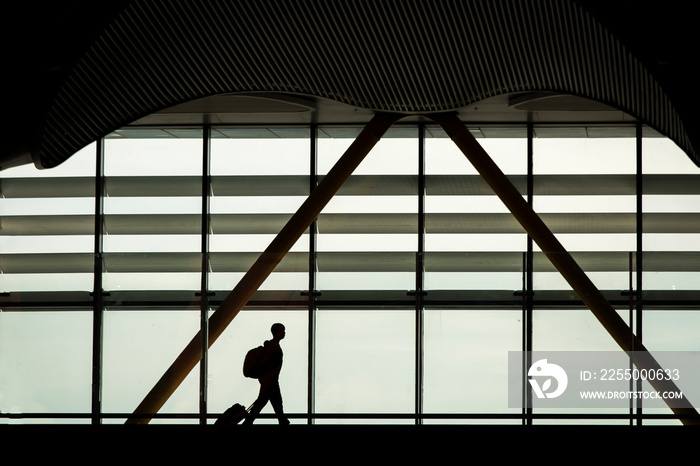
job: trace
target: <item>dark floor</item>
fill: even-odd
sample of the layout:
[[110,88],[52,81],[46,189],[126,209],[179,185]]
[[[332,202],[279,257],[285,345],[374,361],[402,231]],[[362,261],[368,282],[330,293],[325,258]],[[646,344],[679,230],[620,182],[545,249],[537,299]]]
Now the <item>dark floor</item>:
[[283,428],[275,425],[236,426],[221,431],[213,427],[160,425],[127,426],[119,425],[90,426],[28,425],[2,425],[0,429],[0,441],[5,453],[26,452],[28,459],[53,458],[75,455],[76,460],[100,461],[114,459],[145,464],[154,461],[175,463],[198,458],[217,463],[227,463],[258,458],[265,463],[290,459],[323,460],[334,464],[342,460],[360,460],[364,463],[407,461],[418,459],[448,460],[468,463],[476,452],[493,460],[538,458],[547,462],[559,456],[558,464],[563,458],[556,451],[564,448],[569,461],[581,455],[602,458],[623,458],[631,452],[638,454],[661,453],[671,458],[685,450],[694,451],[700,432],[699,428],[677,427],[588,426],[321,426],[294,425]]

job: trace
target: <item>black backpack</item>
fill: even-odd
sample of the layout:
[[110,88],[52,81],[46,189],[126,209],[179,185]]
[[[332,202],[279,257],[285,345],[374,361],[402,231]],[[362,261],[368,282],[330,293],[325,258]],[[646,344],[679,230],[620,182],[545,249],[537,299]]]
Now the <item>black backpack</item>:
[[249,350],[245,357],[243,365],[243,374],[245,377],[257,379],[262,375],[264,347],[263,346],[259,346],[250,350]]

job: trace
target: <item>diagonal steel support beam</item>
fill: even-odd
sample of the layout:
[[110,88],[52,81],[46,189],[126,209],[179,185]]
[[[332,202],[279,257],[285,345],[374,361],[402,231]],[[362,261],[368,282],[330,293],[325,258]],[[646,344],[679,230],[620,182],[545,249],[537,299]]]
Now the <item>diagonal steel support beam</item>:
[[[212,345],[271,273],[356,168],[384,134],[403,115],[387,114],[377,114],[367,125],[351,145],[279,233],[209,319],[209,336],[208,347]],[[126,424],[146,424],[150,421],[149,414],[158,412],[171,395],[200,360],[202,356],[201,332],[196,334],[193,338],[136,409],[131,417],[127,420]]]
[[[635,363],[639,369],[662,369],[659,364],[601,293],[514,186],[502,172],[455,114],[436,114],[427,116],[442,127],[531,237],[618,344],[625,351],[635,351]],[[686,406],[671,408],[684,424],[699,424],[698,413],[686,399],[681,400]],[[658,391],[680,391],[672,381],[654,380],[650,384]]]

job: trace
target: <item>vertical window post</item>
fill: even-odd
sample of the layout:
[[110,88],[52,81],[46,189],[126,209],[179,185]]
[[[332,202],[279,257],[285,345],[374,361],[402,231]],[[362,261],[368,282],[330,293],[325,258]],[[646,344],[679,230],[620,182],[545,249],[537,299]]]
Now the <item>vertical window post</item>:
[[103,288],[102,281],[103,259],[103,225],[104,205],[103,201],[104,193],[104,138],[99,138],[96,143],[95,197],[94,226],[94,257],[92,302],[93,308],[93,335],[92,358],[92,424],[101,424],[102,364],[103,306]]
[[[307,364],[308,371],[307,378],[307,423],[312,425],[314,421],[315,405],[315,358],[316,314],[316,241],[317,221],[315,218],[311,223],[309,230],[309,248],[308,321],[308,346],[307,353],[308,357]],[[318,126],[315,124],[311,124],[310,132],[309,175],[310,173],[309,190],[310,195],[315,189],[318,182],[317,178],[318,146]]]
[[[524,265],[523,315],[523,335],[522,340],[524,355],[523,362],[525,371],[529,368],[532,362],[530,356],[533,347],[532,343],[533,329],[533,238],[528,233]],[[534,201],[534,128],[531,123],[527,125],[527,202],[532,208]],[[532,393],[529,386],[523,386],[525,400],[524,407],[524,423],[528,425],[532,425]]]
[[211,144],[211,127],[207,125],[203,127],[202,176],[201,184],[202,188],[201,200],[202,204],[201,239],[201,256],[202,260],[201,269],[200,304],[200,318],[202,353],[200,368],[200,387],[199,402],[200,424],[206,425],[207,421],[207,398],[208,388],[207,383],[208,363],[208,328],[209,294],[208,278],[209,274],[209,253],[210,207],[210,166]]
[[[635,268],[636,274],[636,290],[634,294],[635,310],[635,317],[630,315],[630,326],[634,321],[635,331],[638,341],[642,341],[642,316],[643,312],[642,291],[643,263],[643,167],[642,162],[643,158],[643,148],[642,127],[641,123],[637,123],[635,136],[636,140],[636,190],[635,194],[636,204],[636,264]],[[642,425],[642,400],[638,400],[636,416],[636,421],[638,425]],[[641,381],[638,381],[636,389],[641,390]]]
[[424,265],[425,239],[425,124],[420,124],[418,128],[418,191],[417,195],[418,209],[417,251],[415,268],[416,280],[415,330],[416,334],[416,345],[415,352],[416,356],[415,381],[415,404],[416,424],[422,424],[423,402],[424,345],[423,316]]

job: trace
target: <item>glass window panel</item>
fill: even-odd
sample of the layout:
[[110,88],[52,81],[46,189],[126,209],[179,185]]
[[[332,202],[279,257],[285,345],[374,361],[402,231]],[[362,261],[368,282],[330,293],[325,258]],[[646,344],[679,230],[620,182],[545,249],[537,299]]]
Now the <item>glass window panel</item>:
[[[415,127],[391,128],[360,164],[337,194],[322,211],[318,219],[317,254],[317,287],[319,291],[344,290],[356,291],[369,290],[409,290],[415,288],[415,254],[418,244],[418,188],[417,184],[418,164],[418,133]],[[335,133],[332,128],[320,128],[324,133],[336,136],[319,139],[318,168],[320,174],[327,173],[354,140],[355,133]]]
[[673,212],[692,213],[696,213],[700,212],[700,196],[691,194],[685,195],[680,194],[676,195],[644,195],[643,199],[644,213],[664,213],[669,211],[669,207],[672,206]]
[[[700,258],[700,232],[696,227],[699,223],[697,186],[700,179],[700,170],[683,151],[670,140],[663,138],[644,138],[642,168],[644,175],[644,192],[642,203],[644,212],[643,261],[643,288],[645,303],[643,336],[645,345],[652,351],[699,351],[696,335],[700,324],[696,310],[673,310],[673,303],[693,302],[700,287],[700,269],[697,265]],[[679,421],[650,419],[644,423],[659,425],[678,425]],[[670,414],[670,409],[646,407],[645,412],[652,414]],[[660,304],[666,310],[654,310]],[[683,381],[679,380],[678,385],[683,391]],[[658,357],[663,367],[662,356]]]
[[538,137],[538,132],[540,128],[536,126],[534,143],[535,147],[535,174],[558,174],[562,175],[573,174],[628,174],[632,175],[636,173],[635,137],[609,138],[579,137],[570,137],[566,135],[568,129],[548,128],[548,137]]
[[[700,272],[694,270],[690,271],[684,270],[679,267],[679,270],[663,270],[655,270],[656,268],[652,263],[652,257],[656,256],[652,253],[644,253],[644,270],[643,274],[644,292],[653,292],[657,293],[657,298],[663,295],[658,295],[658,291],[665,292],[665,300],[683,300],[682,292],[697,291],[700,289]],[[684,253],[683,256],[693,261],[700,261],[700,254],[696,253]]]
[[684,174],[696,174],[699,169],[693,162],[690,157],[681,150],[674,142],[667,138],[659,137],[644,137],[642,141],[643,145],[643,160],[642,165],[644,174],[667,174],[671,175]]
[[[310,131],[309,127],[289,128],[262,127],[256,128],[222,128],[216,128],[217,138],[212,140],[211,170],[212,180],[212,195],[210,202],[212,229],[209,246],[212,268],[209,278],[210,289],[228,292],[233,288],[307,198],[310,191]],[[291,251],[260,286],[261,291],[283,291],[299,295],[299,291],[308,289],[308,261],[309,235],[302,235],[294,244]]]
[[105,176],[104,221],[105,235],[103,240],[104,260],[103,288],[107,291],[124,290],[196,290],[200,289],[201,255],[201,230],[202,208],[201,196],[202,152],[202,132],[141,132],[134,130],[105,140]]
[[[90,292],[93,288],[93,273],[29,273],[13,274],[5,273],[1,275],[0,283],[2,283],[1,292],[5,293],[38,292],[49,292],[72,291]],[[80,267],[88,270],[90,261],[80,257],[78,261],[85,265]]]
[[[533,320],[533,351],[622,351],[618,345],[590,310],[586,309],[540,309],[534,311]],[[587,415],[628,414],[630,410],[623,408],[570,408],[566,409],[548,408],[535,409],[536,414],[567,414],[571,415],[580,414]],[[595,419],[590,421],[578,419],[567,420],[545,419],[533,421],[537,424],[629,424],[629,420],[605,420]],[[627,312],[617,311],[620,316],[629,325]]]
[[[570,310],[564,309],[539,309],[534,312],[533,351],[615,351],[621,349],[591,311],[587,309]],[[628,323],[627,312],[618,310],[618,314]]]
[[229,214],[247,214],[251,213],[270,214],[292,214],[296,212],[308,196],[260,196],[218,197],[211,197],[210,206],[211,213],[216,215]]
[[[380,174],[393,175],[409,175],[416,174],[418,157],[417,148],[417,131],[415,127],[407,127],[405,128],[390,128],[354,171],[352,175],[376,175]],[[321,127],[318,131],[334,135],[330,137],[319,137],[318,142],[318,153],[317,170],[320,175],[326,175],[354,141],[362,127],[357,127],[349,133],[342,133],[335,135],[330,127]]]
[[700,351],[700,341],[697,337],[700,327],[700,312],[695,310],[679,310],[670,309],[666,310],[646,310],[643,317],[644,329],[643,337],[645,346],[651,351]]
[[108,138],[105,142],[105,153],[104,170],[106,176],[190,176],[202,174],[202,135],[200,131],[197,137],[184,138],[133,138],[129,137],[119,138]]
[[[103,289],[107,291],[170,291],[193,290],[192,299],[196,299],[194,294],[200,287],[201,273],[197,271],[191,272],[154,272],[132,271],[139,269],[138,263],[145,264],[152,262],[152,258],[147,255],[133,257],[124,255],[114,255],[107,257],[108,262],[123,259],[128,265],[130,261],[131,265],[124,266],[133,272],[111,273],[104,274],[103,283]],[[201,261],[192,260],[190,268],[194,270],[198,265],[201,270]],[[108,264],[107,268],[112,269]]]
[[96,157],[95,159],[96,143],[91,143],[81,149],[71,156],[65,161],[57,166],[50,169],[37,169],[35,165],[31,164],[23,165],[2,170],[2,178],[32,178],[95,177]]
[[[643,315],[643,323],[644,327],[643,340],[645,345],[652,353],[663,368],[672,368],[677,362],[678,355],[672,352],[700,352],[700,343],[697,337],[700,326],[700,313],[696,310],[681,310],[672,308],[661,310],[644,310]],[[688,387],[687,382],[693,382],[693,377],[683,377],[675,382],[680,389],[686,394],[696,392],[696,387]],[[649,419],[643,422],[650,425],[679,425],[681,421]],[[652,414],[671,414],[670,409],[663,407],[659,408],[646,406],[645,412]],[[696,408],[699,400],[689,398]],[[669,356],[665,356],[663,352],[671,352]],[[645,389],[651,389],[645,384]],[[668,357],[672,361],[667,361]]]
[[[315,380],[316,412],[321,413],[349,414],[368,413],[390,413],[409,414],[413,412],[415,400],[415,319],[413,311],[346,310],[321,310],[317,310],[316,332],[316,357]],[[358,420],[333,419],[328,421],[319,419],[318,423],[356,423]],[[376,421],[382,423],[401,423],[405,421],[388,419]],[[360,423],[375,422],[364,419]]]
[[[485,413],[519,413],[519,410],[508,409],[508,351],[521,351],[522,315],[520,311],[446,310],[428,309],[424,315],[424,344],[425,348],[424,363],[424,410],[427,414],[444,413],[464,414]],[[458,423],[485,422],[465,419],[454,421]],[[444,423],[450,421],[436,420],[425,423]]]
[[[198,311],[153,311],[131,309],[127,310],[109,310],[104,312],[103,343],[103,371],[102,408],[104,413],[132,413],[199,330],[200,320]],[[199,366],[197,365],[189,374],[171,397],[165,403],[159,413],[197,413],[199,409]],[[185,423],[198,421],[180,419],[153,419],[150,423]],[[124,419],[105,419],[104,423],[123,423]]]
[[[472,135],[476,137],[479,143],[504,173],[509,174],[527,174],[527,159],[525,148],[527,134],[525,126],[510,127],[506,138],[503,131],[496,131],[489,133],[488,128],[470,128]],[[430,145],[429,155],[426,156],[426,175],[434,175],[454,174],[459,175],[478,175],[477,171],[462,152],[444,132],[436,127],[430,126],[426,128],[426,151]],[[489,134],[489,137],[484,137],[484,134]]]
[[[580,137],[568,137],[571,128],[547,128],[535,127],[534,152],[534,208],[564,247],[599,289],[619,291],[627,289],[629,281],[629,253],[636,250],[636,200],[635,196],[636,144],[634,137],[585,137],[592,135],[590,128]],[[539,252],[539,247],[535,244],[536,255],[541,257],[535,262],[534,290],[571,290],[570,286],[558,272],[548,270],[552,266]]]
[[[91,406],[92,366],[92,313],[88,311],[65,311],[54,310],[27,312],[0,312],[0,413],[72,413],[85,414],[87,419],[22,419],[16,422],[26,424],[39,422],[64,423],[88,423]],[[0,418],[0,423],[15,421]]]
[[24,215],[28,214],[45,216],[50,215],[93,215],[95,204],[94,198],[75,198],[71,197],[55,198],[6,198],[4,197],[0,199],[0,212],[3,216]]
[[202,207],[201,202],[201,198],[193,197],[181,197],[169,196],[167,197],[110,197],[105,206],[104,211],[105,215],[119,215],[136,214],[140,215],[177,214],[201,214]]
[[94,181],[96,158],[96,145],[91,143],[57,167],[49,170],[39,170],[31,164],[2,170],[2,195],[0,199],[0,217],[2,225],[0,229],[0,292],[89,291],[93,288],[94,219],[95,206],[94,191]]
[[[214,129],[225,136],[211,140],[212,157],[211,162],[211,171],[213,175],[221,176],[230,175],[236,176],[243,175],[303,175],[308,176],[310,164],[309,158],[310,148],[310,131],[307,127],[303,132],[265,137],[259,137],[258,133],[250,137],[240,137],[240,133],[232,132],[225,128]],[[267,131],[276,129],[274,128],[261,128]]]
[[[484,181],[465,156],[448,137],[433,127],[428,127],[426,140],[425,147],[426,196],[425,201],[425,287],[428,292],[442,290],[503,290],[512,297],[512,291],[522,289],[522,253],[527,249],[526,235],[508,209]],[[490,131],[485,128],[469,128],[479,143],[499,167],[519,188],[523,189],[527,170],[527,143],[525,126],[509,128],[507,138],[502,131]],[[483,137],[488,133],[495,137]]]
[[644,233],[643,238],[643,291],[656,293],[656,299],[684,299],[681,294],[700,289],[700,261],[700,214],[698,210],[698,188],[700,181],[700,170],[681,149],[669,140],[664,138],[643,138],[643,150],[644,194],[642,200],[644,213],[643,222]]

